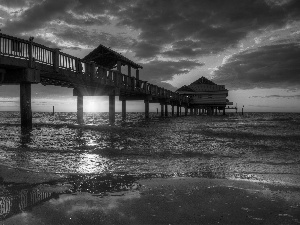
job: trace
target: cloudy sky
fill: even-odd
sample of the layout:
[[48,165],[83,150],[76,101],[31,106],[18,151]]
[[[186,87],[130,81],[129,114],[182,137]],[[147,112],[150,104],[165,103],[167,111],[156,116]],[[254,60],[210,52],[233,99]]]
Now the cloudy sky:
[[[111,48],[121,53],[126,57],[142,65],[144,69],[140,71],[140,78],[174,91],[181,86],[189,84],[202,76],[212,79],[215,83],[225,85],[229,92],[229,99],[240,107],[244,105],[245,111],[288,112],[300,112],[300,0],[157,0],[0,0],[0,25],[2,33],[8,34],[27,39],[31,36],[35,37],[34,41],[50,47],[58,47],[62,51],[81,58],[88,54],[91,50],[101,44]],[[33,110],[52,111],[52,105],[56,106],[59,111],[76,111],[75,104],[76,98],[72,96],[72,90],[58,87],[46,87],[39,85],[33,85],[32,97]],[[18,110],[19,87],[15,86],[0,86],[0,110]],[[90,97],[85,99],[85,110],[107,111],[107,97]],[[143,111],[144,106],[142,102],[131,102],[128,106],[129,111]],[[121,108],[118,102],[117,111]],[[156,110],[156,104],[151,109]]]

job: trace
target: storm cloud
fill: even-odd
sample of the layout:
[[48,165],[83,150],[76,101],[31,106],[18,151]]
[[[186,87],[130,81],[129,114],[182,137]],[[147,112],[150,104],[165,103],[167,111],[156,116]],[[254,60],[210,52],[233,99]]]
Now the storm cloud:
[[[24,0],[0,0],[0,9],[5,13],[1,19],[2,32],[26,38],[33,33],[37,34],[35,41],[53,47],[78,49],[83,48],[93,48],[101,44],[123,52],[130,52],[131,60],[136,61],[144,67],[141,73],[141,79],[146,80],[152,83],[172,87],[162,81],[170,80],[176,75],[187,74],[204,65],[202,58],[208,56],[216,56],[240,45],[240,41],[252,34],[260,34],[267,30],[281,29],[300,19],[300,1],[296,0],[232,0],[228,1],[220,0],[112,0],[46,0],[42,1]],[[268,88],[272,87],[287,88],[299,88],[299,45],[300,39],[295,38],[291,41],[278,40],[270,45],[253,48],[235,54],[214,72],[214,82],[225,85],[232,89]],[[17,13],[9,11],[5,7],[17,10]]]
[[224,84],[230,88],[235,89],[269,88],[300,88],[300,45],[293,43],[286,44],[272,45],[244,51],[235,55],[230,58],[227,63],[220,67],[215,73],[214,82]]
[[[6,22],[3,29],[13,33],[29,32],[41,28],[53,21],[58,21],[64,24],[78,26],[106,25],[116,20],[119,27],[127,27],[139,31],[136,42],[129,45],[139,59],[149,59],[161,54],[166,57],[175,58],[185,57],[194,58],[205,55],[221,52],[227,48],[236,46],[240,40],[244,38],[252,31],[259,31],[267,27],[281,27],[291,21],[299,19],[300,5],[299,1],[251,0],[232,0],[228,1],[212,0],[173,0],[161,1],[145,0],[141,1],[129,0],[120,1],[104,0],[100,1],[90,0],[68,0],[62,1],[54,0],[47,0],[39,2],[25,1],[13,1],[1,0],[1,4],[9,6],[18,5],[30,5],[19,16]],[[82,42],[79,36],[77,42]],[[61,33],[61,37],[68,37]],[[115,38],[112,34],[109,38]],[[75,38],[69,37],[69,41]]]
[[177,61],[163,61],[155,60],[148,63],[142,64],[143,68],[144,68],[141,72],[141,79],[150,82],[150,83],[166,87],[167,86],[168,88],[173,90],[178,88],[173,87],[170,85],[166,83],[162,82],[163,81],[171,80],[174,75],[179,75],[188,73],[193,69],[204,65],[204,63],[195,62],[195,61],[182,60],[175,62]]

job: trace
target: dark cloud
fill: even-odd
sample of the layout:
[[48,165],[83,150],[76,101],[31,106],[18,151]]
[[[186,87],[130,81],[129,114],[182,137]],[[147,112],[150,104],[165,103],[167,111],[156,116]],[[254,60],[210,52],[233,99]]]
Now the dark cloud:
[[22,7],[26,6],[28,1],[24,0],[0,0],[0,5],[1,5],[11,8],[15,8]]
[[177,62],[171,61],[162,61],[156,60],[148,63],[142,64],[143,68],[144,68],[141,72],[140,78],[143,80],[147,81],[150,83],[155,84],[161,86],[168,87],[168,89],[170,89],[174,90],[175,88],[167,83],[161,81],[164,81],[171,80],[174,75],[181,74],[186,74],[190,72],[192,69],[205,65],[203,63],[199,63],[194,61],[182,60]]
[[59,39],[71,42],[75,45],[86,45],[92,48],[93,48],[97,47],[100,43],[108,47],[111,47],[115,49],[122,48],[129,48],[127,47],[133,45],[134,41],[130,38],[125,36],[122,34],[113,35],[105,32],[101,32],[96,30],[91,31],[87,29],[83,28],[78,28],[74,29],[69,27],[64,28],[66,29],[62,29],[54,31],[53,30],[53,34]]
[[20,32],[18,33],[24,32],[28,32],[36,29],[41,28],[47,23],[52,20],[62,15],[74,4],[74,0],[54,1],[47,0],[35,4],[23,12],[20,17],[16,20],[11,21],[7,21],[3,29],[11,33]]
[[207,55],[212,53],[213,51],[213,49],[203,49],[203,44],[199,41],[185,40],[182,40],[172,43],[172,50],[168,50],[163,52],[162,55],[164,55],[170,57],[194,57],[202,55]]
[[[243,38],[253,31],[259,31],[267,27],[282,27],[288,22],[299,19],[300,15],[300,3],[296,0],[286,1],[264,0],[232,0],[228,1],[218,0],[168,0],[164,1],[142,0],[103,0],[99,1],[91,0],[68,0],[60,1],[56,0],[34,1],[30,1],[30,4],[24,0],[2,0],[0,3],[6,5],[32,5],[26,10],[15,20],[7,21],[3,29],[11,33],[29,32],[35,29],[42,28],[51,21],[56,20],[70,25],[87,26],[109,24],[113,18],[118,20],[118,25],[122,27],[126,26],[139,31],[136,45],[126,46],[132,49],[138,58],[151,58],[161,54],[165,56],[177,58],[184,57],[194,58],[205,55],[218,53],[229,47],[235,47],[239,42]],[[165,51],[166,45],[173,46]]]
[[[258,31],[263,28],[270,27],[280,27],[284,25],[288,22],[299,18],[299,1],[291,1],[286,4],[276,4],[272,2],[247,0],[242,1],[238,0],[225,1],[215,0],[183,0],[179,1],[175,0],[161,1],[144,0],[131,5],[119,13],[120,25],[125,25],[141,31],[139,37],[141,41],[148,43],[148,45],[137,45],[137,51],[139,56],[153,57],[157,54],[157,50],[160,46],[160,52],[163,53],[163,46],[167,44],[175,44],[179,41],[193,40],[202,45],[197,49],[193,48],[188,42],[166,52],[163,54],[172,57],[188,56],[192,57],[204,54],[220,52],[229,47],[234,47],[243,38],[252,31]],[[156,46],[156,50],[149,53],[148,50],[149,46]]]
[[106,17],[108,16],[94,15],[93,15],[85,13],[80,15],[72,13],[73,12],[68,12],[64,14],[59,16],[56,20],[59,24],[59,22],[64,22],[71,25],[84,26],[101,25],[108,24],[110,23],[108,18]]
[[205,49],[207,50],[197,49],[193,49],[188,47],[184,47],[182,48],[178,48],[170,51],[166,51],[161,54],[170,57],[193,57],[207,55],[213,53],[211,50]]
[[[280,28],[291,22],[300,19],[300,1],[296,0],[285,1],[273,0],[232,0],[228,1],[220,0],[131,0],[103,0],[99,1],[91,0],[46,0],[42,1],[26,0],[0,0],[0,4],[10,7],[24,7],[24,11],[4,23],[3,32],[19,35],[23,32],[29,33],[37,29],[46,28],[48,33],[53,33],[57,40],[47,40],[42,36],[36,37],[35,41],[51,47],[58,47],[59,41],[65,41],[74,45],[73,49],[78,49],[80,45],[95,47],[100,43],[113,48],[131,49],[136,57],[149,60],[154,58],[165,57],[174,58],[174,61],[161,61],[155,60],[143,65],[145,69],[142,72],[149,81],[158,83],[170,79],[176,74],[185,74],[202,64],[191,60],[203,56],[219,53],[230,47],[234,47],[251,32],[261,32],[268,28]],[[292,88],[300,84],[299,79],[296,75],[299,71],[299,62],[299,46],[289,43],[277,43],[275,45],[241,53],[233,56],[229,62],[221,67],[216,72],[215,82],[226,84],[229,88],[278,87],[285,87]],[[110,31],[91,30],[94,25],[106,25],[117,22],[118,27],[127,27],[139,32],[135,40],[126,36],[128,34],[111,34]],[[189,60],[177,61],[185,57]]]
[[134,45],[135,52],[135,56],[139,58],[150,58],[156,56],[158,54],[159,54],[161,47],[157,45],[146,43],[148,42],[140,42]]
[[290,44],[286,44],[266,46],[255,49],[242,52],[231,57],[228,62],[219,68],[219,70],[215,71],[215,76],[213,81],[220,84],[224,84],[231,89],[240,89],[263,88],[300,88],[300,63],[299,65],[300,57],[300,45],[291,43]]

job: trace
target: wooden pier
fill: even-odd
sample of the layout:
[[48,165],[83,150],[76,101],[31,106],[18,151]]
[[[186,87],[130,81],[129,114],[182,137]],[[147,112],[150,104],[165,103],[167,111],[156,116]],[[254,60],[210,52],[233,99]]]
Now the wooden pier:
[[[73,95],[77,97],[77,122],[82,125],[83,121],[83,96],[109,96],[109,119],[110,123],[115,123],[115,96],[119,96],[119,100],[122,101],[122,118],[126,120],[126,101],[136,100],[140,100],[144,101],[145,107],[145,118],[149,119],[149,103],[159,103],[161,106],[161,116],[168,116],[168,105],[172,105],[172,115],[174,115],[174,107],[177,106],[177,116],[181,115],[181,107],[185,107],[186,113],[189,106],[189,97],[183,96],[178,93],[167,90],[139,79],[139,71],[142,67],[109,48],[101,45],[84,58],[82,59],[66,54],[57,49],[50,48],[37,43],[33,42],[33,38],[26,40],[0,33],[0,85],[4,85],[15,84],[20,85],[20,100],[21,128],[32,128],[31,93],[31,85],[39,83],[46,85],[54,85],[73,89]],[[123,66],[127,67],[127,75],[121,72]],[[132,70],[135,70],[135,76],[132,75]]]

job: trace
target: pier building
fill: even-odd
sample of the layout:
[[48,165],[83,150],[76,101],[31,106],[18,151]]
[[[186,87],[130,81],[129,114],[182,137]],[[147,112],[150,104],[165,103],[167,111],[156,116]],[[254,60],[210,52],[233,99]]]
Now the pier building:
[[233,105],[233,103],[229,101],[226,97],[228,97],[228,91],[225,87],[225,85],[218,85],[213,82],[202,76],[202,77],[195,81],[189,85],[184,85],[175,92],[183,96],[188,97],[189,99],[191,114],[201,114],[206,113],[209,115],[217,114],[221,109],[225,115],[225,110],[227,105]]

